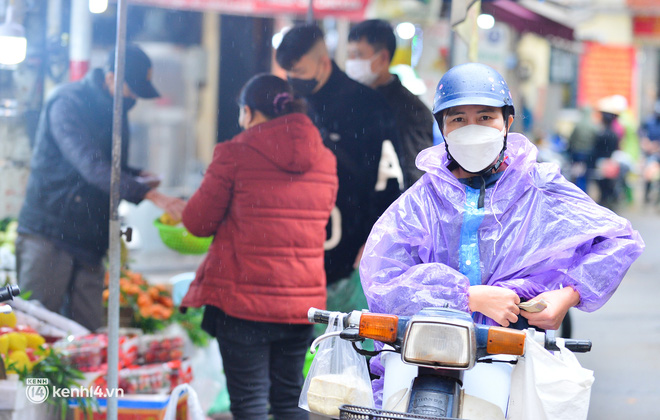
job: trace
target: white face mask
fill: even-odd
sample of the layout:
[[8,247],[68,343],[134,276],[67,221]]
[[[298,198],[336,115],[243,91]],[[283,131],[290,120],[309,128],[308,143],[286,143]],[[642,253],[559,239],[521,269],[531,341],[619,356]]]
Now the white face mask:
[[504,137],[507,132],[503,129],[500,131],[495,128],[472,124],[457,129],[445,136],[449,153],[460,166],[467,171],[473,173],[477,173],[482,171],[488,167],[496,160],[504,145]]
[[368,86],[371,86],[375,82],[379,75],[371,70],[371,64],[376,56],[375,54],[371,59],[348,59],[345,63],[346,74],[352,79]]

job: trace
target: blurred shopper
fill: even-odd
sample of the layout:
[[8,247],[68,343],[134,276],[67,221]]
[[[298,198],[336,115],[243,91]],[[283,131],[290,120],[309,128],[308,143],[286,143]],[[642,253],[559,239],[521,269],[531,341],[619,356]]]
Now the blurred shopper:
[[416,156],[420,151],[433,145],[433,117],[429,108],[416,96],[403,86],[397,75],[390,74],[389,68],[396,49],[396,39],[393,29],[387,21],[375,19],[362,22],[353,27],[349,32],[348,57],[346,61],[346,72],[348,76],[357,81],[375,89],[384,96],[393,112],[399,131],[399,138],[405,189],[409,187],[421,177],[423,172],[416,167],[415,162]]
[[366,308],[366,302],[361,289],[357,268],[363,245],[373,224],[388,205],[399,196],[403,181],[403,177],[397,154],[393,146],[396,142],[397,131],[391,110],[379,93],[349,78],[329,57],[321,29],[313,25],[295,26],[285,34],[276,54],[277,62],[286,72],[294,91],[308,101],[313,120],[321,132],[324,142],[336,155],[339,186],[336,211],[331,218],[325,264],[329,289],[328,308],[334,310],[351,310],[359,307]]
[[593,167],[593,158],[592,153],[597,133],[597,127],[592,118],[592,110],[590,106],[585,106],[580,109],[580,118],[570,136],[568,142],[568,149],[572,163],[571,173],[575,183],[582,191],[587,192],[589,178],[590,172],[589,168]]
[[[651,194],[654,187],[658,190],[660,179],[660,99],[654,103],[653,113],[642,123],[640,130],[641,146],[645,156],[645,162],[643,176],[644,176],[645,186],[644,198],[646,203],[649,203],[651,199]],[[660,203],[660,193],[656,198],[656,203]]]
[[638,167],[641,151],[639,133],[639,125],[629,106],[628,101],[623,95],[614,95],[610,98],[615,104],[617,115],[615,123],[617,127],[614,131],[619,137],[619,150],[615,156],[622,168],[620,179],[621,192],[627,203],[633,203],[633,190],[630,186],[629,177],[633,169]]
[[598,110],[600,114],[600,127],[594,141],[594,145],[592,156],[596,171],[594,176],[597,182],[600,194],[598,203],[606,208],[614,209],[618,201],[617,186],[617,180],[621,177],[620,166],[616,160],[612,159],[613,154],[619,147],[619,138],[614,129],[614,124],[617,118],[619,110],[611,100],[611,97],[601,99],[598,103]]
[[[19,216],[19,236],[16,243],[18,283],[23,290],[32,292],[31,298],[39,300],[48,310],[58,311],[92,330],[99,328],[103,321],[102,291],[105,270],[102,261],[108,248],[108,230],[109,226],[114,82],[114,50],[110,53],[105,69],[93,69],[80,81],[65,85],[56,90],[44,106],[38,124],[25,200]],[[151,60],[138,46],[130,45],[126,47],[125,82],[123,89],[124,103],[120,197],[136,204],[146,198],[176,218],[180,218],[185,202],[162,194],[155,189],[160,182],[154,175],[128,166],[129,135],[127,114],[138,98],[155,98],[159,96],[151,81]]]
[[254,77],[243,87],[239,101],[239,125],[245,130],[230,141],[216,145],[213,159],[199,188],[190,199],[183,213],[183,223],[195,236],[216,236],[182,303],[184,307],[206,307],[202,327],[218,340],[226,376],[233,419],[267,420],[269,403],[275,420],[308,419],[308,413],[297,406],[303,383],[302,369],[313,328],[306,319],[309,307],[325,307],[326,299],[323,246],[330,212],[334,206],[338,186],[335,157],[323,144],[319,131],[304,113],[304,103],[295,97],[287,82],[275,76],[263,74]]

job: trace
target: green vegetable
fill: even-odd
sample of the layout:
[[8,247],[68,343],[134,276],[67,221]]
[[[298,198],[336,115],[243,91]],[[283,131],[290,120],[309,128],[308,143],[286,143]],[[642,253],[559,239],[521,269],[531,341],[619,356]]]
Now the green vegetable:
[[[48,378],[51,389],[79,388],[82,386],[79,381],[85,378],[83,373],[77,369],[67,364],[63,360],[55,351],[41,347],[37,351],[37,355],[46,356],[33,366],[32,372],[28,373],[24,371],[22,376],[19,372],[19,376],[23,381],[26,377],[37,378]],[[74,398],[78,405],[85,414],[86,419],[93,419],[93,411],[99,411],[99,406],[96,398],[93,396],[88,398],[78,397]],[[64,397],[56,397],[52,395],[47,399],[47,403],[51,404],[60,411],[61,420],[65,420],[67,416],[68,404],[68,399]]]

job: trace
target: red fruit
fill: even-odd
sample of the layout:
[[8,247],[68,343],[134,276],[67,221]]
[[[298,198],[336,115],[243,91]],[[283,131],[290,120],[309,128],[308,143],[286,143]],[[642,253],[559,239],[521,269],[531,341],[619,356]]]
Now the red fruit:
[[9,333],[14,332],[14,329],[10,327],[0,327],[0,335],[1,335]]
[[35,349],[29,347],[25,349],[25,351],[30,361],[33,362],[39,359],[39,357],[36,353],[35,355]]
[[19,332],[34,333],[38,333],[33,328],[25,325],[17,325],[14,330]]

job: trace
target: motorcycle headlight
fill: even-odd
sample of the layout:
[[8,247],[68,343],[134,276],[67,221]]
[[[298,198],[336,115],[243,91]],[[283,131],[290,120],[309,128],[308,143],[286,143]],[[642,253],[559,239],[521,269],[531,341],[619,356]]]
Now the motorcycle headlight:
[[438,367],[450,369],[466,370],[472,368],[475,362],[476,354],[476,338],[473,323],[458,319],[450,319],[440,320],[436,318],[429,319],[413,317],[408,325],[402,351],[402,361],[420,366]]

